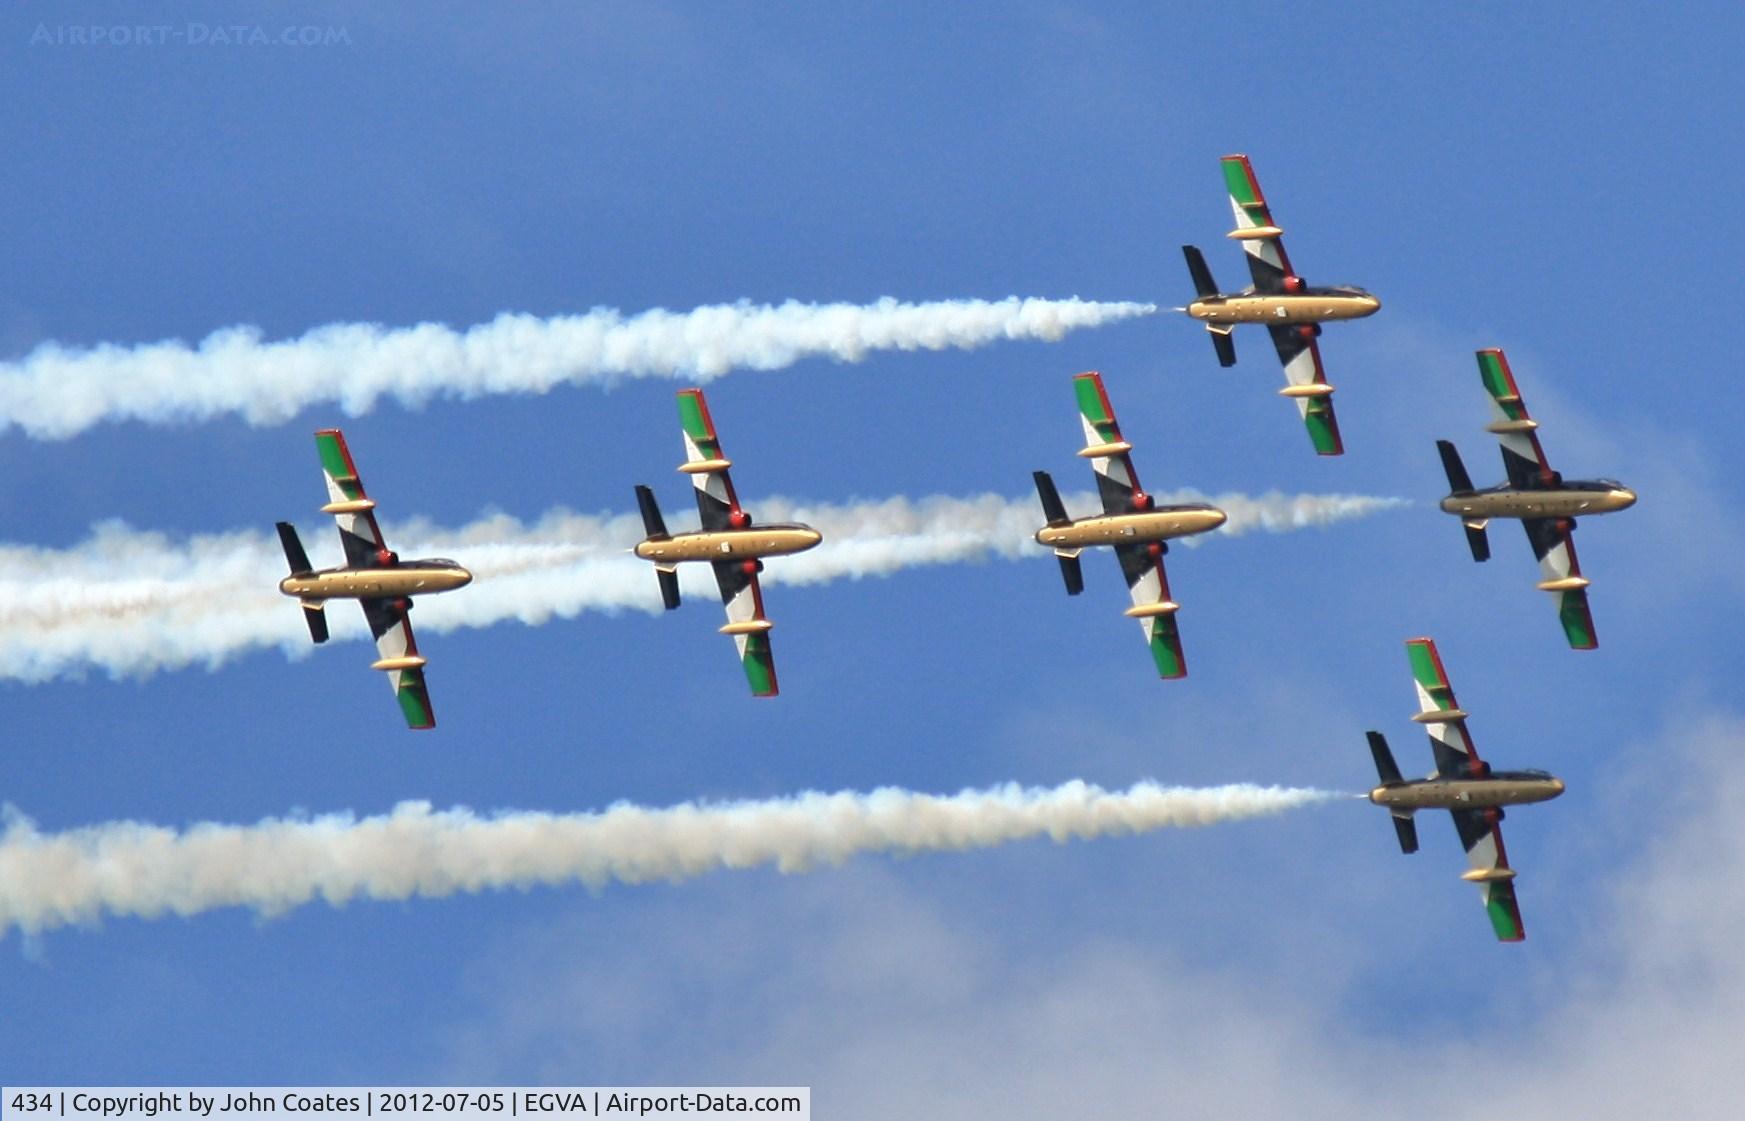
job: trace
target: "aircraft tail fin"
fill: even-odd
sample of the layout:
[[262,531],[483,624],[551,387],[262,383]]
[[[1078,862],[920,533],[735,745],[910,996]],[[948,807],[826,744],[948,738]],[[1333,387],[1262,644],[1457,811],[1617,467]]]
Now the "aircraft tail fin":
[[[1182,248],[1197,296],[1201,298],[1219,295],[1218,289],[1203,254],[1199,248],[1189,245]],[[1221,367],[1235,366],[1236,358],[1233,340],[1231,336],[1232,325],[1207,323],[1206,325]]]
[[[1384,786],[1404,782],[1384,735],[1374,730],[1367,732],[1367,738],[1379,777]],[[1418,842],[1414,819],[1409,811],[1405,812],[1394,811],[1391,816],[1402,853],[1410,854],[1418,850]]]
[[1401,850],[1403,854],[1412,854],[1418,850],[1418,842],[1414,819],[1408,816],[1393,816],[1392,819]]
[[[670,536],[652,489],[640,484],[635,487],[639,507],[649,540],[666,540]],[[657,566],[656,573],[664,606],[669,610],[677,608],[681,601],[677,576],[674,567]]]
[[678,581],[676,572],[669,569],[657,569],[656,573],[662,596],[664,607],[669,610],[676,609],[681,603]]
[[638,484],[635,488],[639,507],[648,537],[652,539],[664,539],[670,537],[656,499],[651,489],[647,486]]
[[1474,487],[1456,448],[1452,442],[1444,439],[1439,439],[1436,444],[1452,493],[1459,494],[1473,492]]
[[1067,524],[1070,520],[1067,515],[1057,489],[1050,475],[1044,471],[1034,471],[1033,478],[1048,525],[1053,526]]
[[307,575],[313,571],[305,550],[292,523],[279,521],[276,526],[283,550],[292,575],[296,576]]
[[1208,324],[1207,328],[1221,367],[1227,368],[1236,365],[1236,357],[1232,338],[1228,330],[1220,330]]
[[[1071,523],[1057,489],[1050,475],[1044,471],[1034,471],[1033,478],[1048,526],[1065,525]],[[1078,550],[1057,549],[1056,554],[1068,595],[1079,595],[1084,587]]]
[[[1452,442],[1438,439],[1437,444],[1438,450],[1452,493],[1456,495],[1473,493],[1474,488],[1457,450]],[[1484,519],[1464,519],[1463,524],[1471,553],[1475,561],[1482,562],[1489,559],[1490,553]]]
[[1182,247],[1197,296],[1201,297],[1214,296],[1220,294],[1202,252],[1198,247],[1189,245]]
[[1076,553],[1070,554],[1057,551],[1057,558],[1068,595],[1077,595],[1083,592],[1084,586],[1081,563]]
[[1384,786],[1403,782],[1403,777],[1399,770],[1384,736],[1376,731],[1368,731],[1367,738],[1379,777]]
[[[283,550],[292,576],[307,576],[313,571],[305,550],[293,525],[287,522],[277,522],[276,526]],[[316,599],[304,599],[300,601],[313,642],[319,644],[326,642],[330,636],[325,618],[323,601]]]
[[323,601],[304,600],[301,604],[312,640],[316,644],[325,643],[329,637],[329,632],[325,617]]

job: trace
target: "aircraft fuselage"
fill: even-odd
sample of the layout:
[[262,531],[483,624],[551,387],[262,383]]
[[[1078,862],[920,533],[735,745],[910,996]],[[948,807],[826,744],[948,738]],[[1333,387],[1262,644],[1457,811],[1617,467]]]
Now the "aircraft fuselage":
[[448,591],[465,586],[473,580],[470,571],[452,561],[434,560],[412,560],[381,567],[330,569],[288,576],[278,584],[282,593],[305,601],[317,601],[335,598],[382,599],[402,598]]
[[821,543],[822,535],[811,527],[799,524],[769,523],[744,528],[680,533],[661,538],[648,538],[636,545],[634,551],[638,557],[664,565],[690,561],[714,561],[757,558],[792,554],[807,550]]
[[1371,790],[1367,796],[1372,803],[1394,809],[1444,809],[1453,810],[1496,807],[1545,801],[1559,796],[1566,788],[1561,780],[1542,772],[1494,772],[1487,777],[1459,778],[1436,778],[1381,785]]
[[1365,317],[1376,312],[1381,305],[1378,299],[1360,290],[1304,288],[1301,292],[1264,294],[1251,291],[1228,295],[1207,296],[1196,299],[1185,308],[1186,315],[1212,324],[1259,323],[1272,325],[1285,324],[1303,324]]
[[1207,532],[1221,526],[1228,519],[1224,512],[1212,506],[1197,504],[1159,507],[1149,510],[1122,514],[1094,516],[1075,520],[1063,525],[1045,526],[1034,534],[1038,543],[1054,549],[1071,549],[1092,546],[1109,546],[1159,541]]
[[1611,482],[1596,482],[1545,489],[1519,489],[1507,485],[1466,493],[1452,494],[1440,501],[1440,507],[1443,511],[1473,520],[1493,518],[1570,518],[1619,511],[1634,504],[1637,496],[1629,489]]

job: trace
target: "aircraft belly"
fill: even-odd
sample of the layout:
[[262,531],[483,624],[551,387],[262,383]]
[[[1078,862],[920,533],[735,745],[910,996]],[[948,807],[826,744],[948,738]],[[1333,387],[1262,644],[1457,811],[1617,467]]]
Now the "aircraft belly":
[[1189,308],[1189,315],[1213,322],[1251,322],[1273,324],[1299,324],[1360,317],[1372,313],[1375,309],[1372,301],[1349,297],[1275,294],[1225,297],[1221,299],[1196,301]]
[[645,540],[636,547],[637,556],[661,563],[673,563],[689,561],[719,561],[725,559],[743,559],[794,554],[812,548],[820,542],[821,536],[811,529],[754,529],[749,530],[709,531],[675,535],[664,540]]
[[1397,787],[1381,787],[1372,793],[1372,801],[1384,806],[1408,809],[1480,809],[1544,801],[1561,794],[1561,788],[1546,780],[1518,781],[1488,779],[1456,780],[1408,783]]
[[1581,491],[1531,490],[1487,494],[1450,496],[1442,501],[1441,506],[1445,511],[1473,518],[1560,518],[1583,517],[1612,511],[1612,506],[1603,492]]
[[1054,548],[1074,548],[1090,546],[1132,544],[1177,538],[1210,531],[1224,520],[1222,514],[1201,510],[1186,511],[1159,511],[1088,518],[1063,526],[1046,527],[1037,534],[1038,543]]

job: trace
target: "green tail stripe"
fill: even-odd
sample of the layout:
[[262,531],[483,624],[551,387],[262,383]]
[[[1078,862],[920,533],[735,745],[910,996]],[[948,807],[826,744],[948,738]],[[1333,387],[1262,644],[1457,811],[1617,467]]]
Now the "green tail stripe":
[[1316,452],[1322,455],[1338,454],[1341,448],[1332,420],[1331,407],[1323,405],[1319,408],[1312,404],[1304,415],[1305,424]]
[[1511,420],[1521,419],[1524,411],[1519,401],[1505,402],[1500,399],[1514,395],[1504,370],[1500,353],[1489,351],[1482,351],[1477,354],[1483,384]]
[[769,696],[777,693],[772,651],[768,636],[760,633],[748,636],[743,659],[743,664],[753,696]]
[[1428,691],[1439,708],[1452,708],[1451,689],[1441,678],[1429,643],[1408,642],[1408,653],[1415,680]]
[[1559,593],[1559,610],[1560,620],[1570,647],[1576,649],[1592,649],[1597,647],[1597,640],[1592,623],[1585,590],[1580,589]]
[[1497,883],[1488,886],[1486,908],[1497,938],[1503,941],[1519,941],[1524,937],[1521,925],[1517,918],[1518,911],[1515,902],[1512,885],[1505,883]]
[[1104,443],[1112,442],[1119,434],[1112,411],[1105,407],[1103,394],[1099,390],[1098,378],[1090,375],[1080,375],[1074,379],[1075,391],[1080,412],[1095,428]]
[[317,433],[318,452],[324,471],[337,482],[348,498],[353,499],[361,497],[362,491],[337,437],[329,433]]
[[396,696],[408,726],[412,728],[428,728],[434,723],[421,670],[414,669],[402,672]]
[[1185,656],[1180,643],[1179,632],[1173,617],[1160,615],[1155,621],[1150,645],[1154,660],[1161,677],[1166,679],[1179,678],[1186,675]]
[[1256,198],[1247,169],[1241,159],[1226,157],[1221,162],[1228,192],[1244,209],[1262,208],[1263,204]]
[[698,445],[713,444],[714,437],[706,420],[697,394],[686,392],[678,395],[679,411],[684,430]]

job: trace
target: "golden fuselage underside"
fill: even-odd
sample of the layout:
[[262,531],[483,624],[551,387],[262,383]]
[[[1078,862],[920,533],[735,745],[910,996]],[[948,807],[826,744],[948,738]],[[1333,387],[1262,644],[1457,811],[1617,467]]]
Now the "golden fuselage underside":
[[455,590],[471,582],[473,574],[461,567],[427,567],[408,564],[381,568],[336,569],[286,577],[279,586],[282,593],[304,600],[321,600],[335,598],[401,598]]
[[1061,526],[1046,526],[1036,532],[1035,537],[1038,543],[1051,548],[1065,549],[1104,545],[1136,544],[1194,535],[1215,529],[1227,520],[1223,511],[1208,507],[1160,509],[1134,513],[1088,517]]
[[1374,788],[1368,796],[1373,803],[1392,808],[1423,809],[1463,809],[1488,808],[1545,801],[1564,793],[1564,784],[1558,779],[1549,777],[1539,778],[1500,778],[1435,780]]
[[1375,297],[1332,294],[1250,294],[1209,297],[1195,300],[1184,309],[1189,316],[1212,323],[1300,324],[1365,317],[1379,309],[1379,302]]
[[1441,501],[1440,509],[1471,519],[1506,518],[1565,518],[1619,511],[1634,504],[1637,495],[1625,488],[1606,490],[1514,490],[1449,496]]
[[798,553],[819,545],[822,535],[807,525],[770,524],[739,529],[682,533],[659,539],[647,539],[634,546],[636,556],[661,564],[671,564],[689,561],[715,561],[758,558]]

